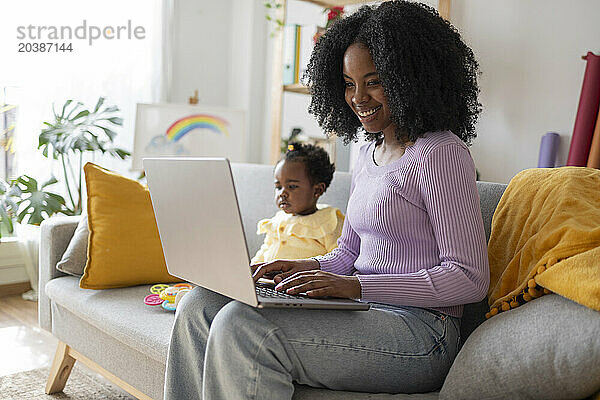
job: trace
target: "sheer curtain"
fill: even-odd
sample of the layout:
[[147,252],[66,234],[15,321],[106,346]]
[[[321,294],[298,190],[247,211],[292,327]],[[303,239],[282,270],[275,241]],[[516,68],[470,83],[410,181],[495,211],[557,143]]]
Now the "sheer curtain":
[[[43,157],[38,149],[38,137],[44,122],[53,120],[52,106],[59,111],[66,100],[71,99],[82,102],[92,109],[100,96],[106,97],[106,104],[117,105],[125,122],[115,138],[116,145],[131,151],[133,147],[136,103],[166,101],[170,82],[169,40],[172,0],[107,0],[100,2],[65,0],[52,1],[24,0],[0,3],[0,89],[8,87],[5,101],[18,106],[15,137],[17,175],[28,174],[42,183],[53,174],[61,181],[61,171],[59,163]],[[111,26],[116,35],[117,27],[129,25],[140,28],[138,38],[123,30],[120,38],[100,38],[89,44],[90,26],[104,29]],[[73,51],[18,52],[20,43],[49,42],[71,44]],[[70,27],[73,31],[84,24],[88,27],[87,39],[70,38],[47,40],[51,27]],[[104,157],[96,157],[94,162],[128,176],[134,176],[129,170],[130,162]],[[35,38],[19,38],[19,26],[27,35],[30,25]],[[48,189],[65,194],[59,183]],[[43,27],[43,38],[39,40],[37,27]],[[38,278],[31,275],[32,284]]]

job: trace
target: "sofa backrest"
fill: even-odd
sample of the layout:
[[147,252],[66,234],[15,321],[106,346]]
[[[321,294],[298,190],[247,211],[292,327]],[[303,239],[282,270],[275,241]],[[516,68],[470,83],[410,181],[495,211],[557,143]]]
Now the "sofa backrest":
[[[273,166],[267,165],[232,163],[232,172],[240,205],[245,233],[251,257],[256,253],[265,237],[256,234],[257,222],[262,219],[272,217],[277,211],[274,201]],[[498,203],[506,187],[504,184],[477,181],[477,187],[479,192],[481,209],[487,241],[489,240],[492,217]],[[320,202],[337,207],[346,213],[346,209],[351,181],[351,174],[344,172],[335,172],[334,179]],[[463,342],[477,326],[485,320],[485,314],[488,310],[487,299],[481,302],[465,305],[461,326],[461,335]]]

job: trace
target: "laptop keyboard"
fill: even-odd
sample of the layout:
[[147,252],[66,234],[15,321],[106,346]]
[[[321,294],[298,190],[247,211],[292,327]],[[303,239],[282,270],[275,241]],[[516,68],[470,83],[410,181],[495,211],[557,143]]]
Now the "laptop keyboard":
[[277,291],[272,288],[268,287],[261,286],[257,286],[256,291],[257,295],[268,298],[283,299],[305,299],[307,296],[291,295],[287,294],[283,292]]

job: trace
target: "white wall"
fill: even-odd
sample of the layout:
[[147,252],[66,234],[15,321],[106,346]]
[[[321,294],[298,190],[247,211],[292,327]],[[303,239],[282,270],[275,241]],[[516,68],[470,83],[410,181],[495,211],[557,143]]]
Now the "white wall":
[[232,0],[210,1],[184,0],[176,0],[174,4],[173,34],[172,45],[172,73],[171,102],[180,103],[187,103],[189,97],[193,95],[196,88],[199,92],[200,103],[217,106],[224,106],[228,105],[230,46],[232,32],[231,9]]
[[580,58],[589,50],[598,54],[600,47],[600,25],[597,20],[600,13],[600,0],[580,0],[576,1],[560,0],[452,0],[451,20],[474,50],[479,61],[482,73],[480,81],[481,91],[480,100],[484,109],[477,127],[478,136],[471,150],[482,180],[507,182],[519,171],[537,166],[539,147],[542,136],[549,131],[558,132],[561,138],[557,165],[565,165],[586,63]]
[[176,0],[174,4],[172,43],[172,61],[171,94],[167,101],[178,103],[187,103],[189,97],[193,95],[195,89],[199,90],[199,103],[211,106],[228,107],[245,110],[249,136],[247,142],[247,158],[249,162],[263,163],[262,148],[269,145],[263,143],[264,115],[267,102],[265,91],[270,90],[265,82],[267,59],[265,55],[268,36],[262,0],[224,0],[216,1]]

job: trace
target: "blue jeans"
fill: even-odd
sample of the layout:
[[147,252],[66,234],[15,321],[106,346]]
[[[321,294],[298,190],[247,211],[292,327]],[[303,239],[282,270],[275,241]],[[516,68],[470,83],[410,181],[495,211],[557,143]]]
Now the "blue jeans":
[[434,391],[440,387],[459,349],[459,319],[434,311],[415,307],[398,307],[374,303],[369,311],[311,310],[293,309],[256,309],[203,288],[198,287],[186,295],[178,306],[168,354],[165,388],[165,400],[195,399],[271,399],[276,400],[291,399],[294,391],[293,382],[331,389],[370,392],[409,393]]

